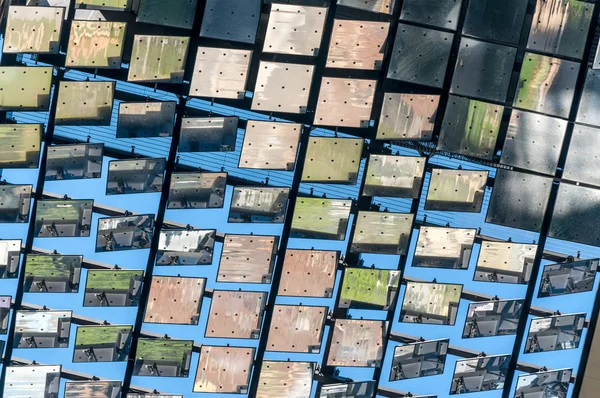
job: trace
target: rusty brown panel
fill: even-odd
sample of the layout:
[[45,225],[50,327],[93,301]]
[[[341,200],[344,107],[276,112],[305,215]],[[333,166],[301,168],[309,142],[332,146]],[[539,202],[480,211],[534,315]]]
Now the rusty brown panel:
[[92,125],[109,126],[111,122],[114,94],[115,82],[61,82],[58,94],[58,103],[56,113],[56,125]]
[[200,309],[206,281],[204,278],[172,277],[166,276],[153,276],[152,282],[149,299],[148,299],[144,322],[153,323],[157,323],[193,325],[197,325],[200,313]]
[[275,361],[264,361],[260,373],[256,398],[272,398],[276,397],[303,398],[310,398],[314,368],[312,363],[305,362]]
[[212,299],[206,328],[205,337],[226,338],[231,338],[258,339],[260,334],[260,327],[266,299],[266,293],[260,292],[224,291],[214,291]]
[[244,136],[244,140],[240,157],[239,164],[239,168],[265,169],[288,170],[293,170],[295,166],[298,147],[302,126],[301,124],[260,121],[248,121]]
[[10,6],[9,8],[3,48],[3,53],[33,53],[58,54],[60,49],[60,39],[65,8],[59,7],[15,6]]
[[253,365],[255,348],[241,347],[228,347],[206,346],[202,347],[193,389],[193,392],[206,393],[228,393],[237,394],[246,393],[248,389],[250,375]]
[[289,352],[319,353],[323,334],[323,330],[325,319],[327,312],[327,307],[303,306],[281,305],[275,305],[273,312],[273,317],[267,343],[266,351]]
[[282,296],[323,297],[331,297],[335,282],[338,259],[338,253],[334,251],[322,251],[308,250],[288,249],[286,252],[283,267],[283,271],[278,294]]
[[189,37],[169,36],[135,35],[127,81],[142,82],[182,83],[183,79],[190,39]]
[[51,85],[53,73],[53,67],[0,67],[0,111],[49,111]]
[[380,70],[382,66],[390,26],[389,22],[354,21],[348,20],[336,20],[334,24],[330,46],[326,66],[333,68],[362,69],[369,70]]
[[322,80],[317,107],[315,114],[315,125],[368,128],[371,118],[371,114],[376,84],[376,80],[368,80],[324,77]]
[[192,80],[190,86],[189,95],[193,97],[223,98],[236,99],[243,99],[245,95],[246,85],[250,63],[252,55],[252,51],[221,48],[199,47],[195,63]]
[[379,122],[376,139],[381,140],[431,140],[440,98],[440,95],[428,95],[385,93]]
[[382,362],[384,350],[384,341],[388,325],[383,321],[352,320],[338,319],[335,323],[329,355],[327,362],[327,366],[377,367],[380,367]]
[[66,64],[70,67],[108,69],[120,69],[126,29],[127,24],[123,22],[85,21],[77,20],[72,23],[67,52]]
[[219,282],[258,283],[270,283],[271,279],[271,274],[274,264],[278,242],[277,237],[273,236],[241,235],[226,235],[224,240],[218,273],[217,280]]

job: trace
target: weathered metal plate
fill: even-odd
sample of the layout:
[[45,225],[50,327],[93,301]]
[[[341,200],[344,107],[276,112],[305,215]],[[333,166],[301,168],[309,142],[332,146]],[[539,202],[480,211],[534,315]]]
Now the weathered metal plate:
[[394,302],[399,288],[400,276],[400,271],[360,268],[346,268],[341,289],[341,295],[338,308],[352,308],[374,310],[383,310],[387,311]]
[[402,5],[402,10],[400,16],[400,20],[415,22],[435,27],[445,28],[451,30],[456,30],[461,9],[461,2],[454,0],[405,0]]
[[3,53],[29,53],[58,54],[60,49],[60,40],[65,9],[61,7],[9,6],[6,29],[4,40],[3,49]]
[[449,342],[448,338],[442,340],[424,341],[412,344],[404,345],[395,347],[390,377],[391,381],[417,378],[442,374],[444,371]]
[[89,9],[111,10],[122,11],[130,10],[131,6],[132,0],[76,0],[76,7],[80,8]]
[[193,391],[197,393],[221,393],[242,394],[247,393],[254,360],[255,349],[243,347],[220,347],[203,345],[200,355]]
[[246,86],[251,59],[253,51],[222,48],[200,47],[199,46],[196,59],[190,88],[189,95],[193,97],[225,98],[234,99],[243,99],[245,95]]
[[388,71],[386,78],[440,88],[442,88],[450,55],[453,38],[453,34],[405,24],[399,22]]
[[101,178],[104,143],[97,143],[95,144],[85,144],[63,145],[50,146],[48,149],[48,157],[46,165],[45,181],[66,180],[71,180],[93,178]]
[[14,338],[14,348],[66,348],[69,344],[70,328],[72,311],[48,311],[17,311],[16,316]]
[[136,21],[152,24],[188,29],[192,29],[194,19],[196,12],[197,0],[177,0],[166,3],[162,0],[143,0],[140,4]]
[[537,298],[558,296],[592,291],[594,287],[595,279],[598,269],[598,259],[592,260],[580,260],[569,262],[555,264],[551,264],[544,266]]
[[423,177],[425,171],[426,159],[421,157],[382,155],[378,155],[370,154],[364,187],[362,195],[367,196],[398,197],[405,198],[418,198],[419,196]]
[[235,187],[233,192],[229,215],[228,222],[275,223],[283,223],[284,221],[290,189],[289,188],[249,187]]
[[570,382],[572,375],[572,369],[563,369],[559,370],[555,370],[528,374],[521,374],[518,378],[515,396],[527,396],[544,395],[548,391],[553,391],[562,393],[566,396],[569,389]]
[[311,7],[299,5],[273,3],[271,7],[266,35],[264,41],[263,52],[268,53],[274,53],[311,56],[317,56],[320,48],[325,22],[327,15],[328,7]]
[[61,82],[58,92],[58,103],[55,118],[55,125],[92,125],[109,126],[111,122],[115,86],[115,82]]
[[144,318],[144,322],[149,323],[169,324],[192,325],[197,325],[199,320],[201,303],[206,283],[206,278],[177,277],[163,276],[153,276]]
[[172,83],[183,83],[184,74],[190,38],[189,37],[165,36],[135,35],[129,68],[128,81],[139,82]]
[[537,245],[531,244],[496,242],[484,242],[481,245],[475,273],[474,280],[478,281],[507,283],[526,284],[529,282],[532,268],[536,253]]
[[0,67],[0,111],[49,111],[51,85],[53,73],[53,67]]
[[539,232],[546,209],[552,184],[552,179],[540,176],[505,170],[498,170],[496,176],[485,222],[516,228]]
[[369,127],[376,85],[376,81],[372,80],[367,80],[323,77],[322,81],[314,120],[316,125],[336,126],[362,128]]
[[139,338],[133,374],[135,376],[188,377],[194,340],[151,339]]
[[381,140],[431,140],[435,121],[439,103],[440,96],[436,95],[421,95],[389,93],[385,93],[377,133],[376,139]]
[[294,170],[302,127],[302,124],[262,121],[256,121],[252,120],[247,122],[239,163],[240,168],[285,170],[289,171]]
[[267,351],[309,353],[318,353],[320,352],[325,320],[328,308],[324,307],[311,306],[275,305],[273,309],[273,320],[272,318],[266,349]]
[[335,384],[329,384],[321,386],[319,398],[373,398],[375,395],[375,381],[370,381],[368,382],[355,382]]
[[106,69],[119,69],[121,65],[127,23],[121,22],[89,21],[77,20],[72,22],[66,61],[67,67]]
[[223,207],[226,185],[227,173],[174,173],[171,180],[168,207],[170,209],[189,209],[212,208],[219,208]]
[[61,7],[65,9],[64,16],[64,20],[68,20],[71,2],[70,0],[26,0],[25,5],[28,6],[36,6],[57,7]]
[[457,360],[452,380],[450,395],[457,394],[496,390],[503,388],[507,374],[509,370],[510,355],[495,355],[491,356],[487,356],[471,359]]
[[120,398],[122,381],[95,381],[73,382],[71,381],[66,383],[64,397],[67,398]]
[[488,175],[488,171],[448,170],[450,169],[432,169],[431,174],[426,202],[424,210],[466,212],[480,213],[485,192]]
[[577,114],[576,122],[600,127],[600,116],[594,111],[600,108],[600,73],[588,68],[584,86],[584,90],[581,97]]
[[335,322],[329,355],[327,359],[327,366],[332,366],[369,367],[376,368],[381,366],[385,349],[388,322],[382,321],[354,320],[338,319]]
[[552,351],[574,349],[578,348],[581,340],[581,335],[584,327],[586,315],[585,313],[571,314],[532,319],[529,329],[525,347],[524,353],[550,352]]
[[402,305],[400,317],[401,322],[430,324],[447,325],[453,326],[455,323],[463,285],[416,282],[407,282],[406,289]]
[[[9,321],[10,310],[11,306],[12,298],[11,296],[6,296],[2,295],[0,298],[0,335],[6,335],[8,331]],[[0,348],[3,350],[4,346],[2,345]]]
[[402,255],[406,255],[414,218],[414,214],[406,214],[385,212],[369,211],[359,211],[357,217],[356,226],[352,240],[351,248],[351,252],[356,253],[368,253]]
[[505,103],[516,55],[516,48],[495,44],[467,38],[462,37],[450,93]]
[[495,148],[500,128],[504,107],[480,101],[454,96],[450,96],[441,129],[437,149],[483,159],[491,160],[495,154]]
[[89,237],[90,235],[93,206],[93,200],[40,200],[38,203],[35,222],[34,233],[35,237],[39,238],[56,237]]
[[514,44],[518,44],[522,31],[527,9],[528,0],[511,0],[499,2],[495,0],[481,0],[469,4],[463,29],[463,34],[488,39]]
[[43,366],[37,365],[35,366],[8,366],[6,369],[6,376],[3,394],[4,398],[20,398],[25,397],[46,398],[50,398],[58,396],[60,385],[61,365],[49,365]]
[[455,269],[467,269],[476,233],[474,229],[445,228],[437,227],[426,227],[421,227],[414,255],[413,262],[414,267],[446,268]]
[[128,325],[111,325],[103,326],[78,326],[76,334],[73,361],[74,363],[87,362],[122,362],[127,360],[128,355],[131,342],[132,326]]
[[513,109],[508,128],[500,162],[504,164],[534,171],[549,175],[555,175],[567,127],[567,123],[561,119]]
[[356,185],[364,143],[364,139],[320,137],[311,137],[308,146],[306,154],[302,177],[302,182],[344,184]]
[[336,274],[336,270],[338,263],[338,253],[334,251],[308,250],[289,249],[285,253],[282,275],[280,282],[278,296],[285,296],[316,297],[332,297]]
[[103,218],[99,219],[96,246],[96,252],[115,251],[138,249],[144,249],[150,247],[154,231],[154,213],[147,215],[142,215],[119,217]]
[[143,270],[124,270],[90,270],[87,275],[84,303],[84,307],[98,307],[103,306],[114,307],[137,306],[141,292],[141,288],[144,275]]
[[584,57],[584,49],[589,28],[592,19],[593,5],[582,1],[572,0],[537,0],[535,11],[527,45],[527,49],[557,55],[580,59]]
[[217,282],[258,283],[270,283],[278,245],[278,237],[274,236],[242,235],[235,235],[227,234],[224,239],[222,251],[217,278]]
[[205,337],[228,338],[259,339],[263,313],[265,307],[267,293],[261,292],[225,291],[218,290],[213,293],[205,334]]
[[488,337],[497,336],[516,335],[522,311],[524,300],[494,300],[491,301],[471,303],[468,309],[467,316],[462,336],[463,339],[468,338]]
[[272,62],[261,61],[259,67],[253,98],[251,109],[256,110],[300,114],[306,113],[313,75],[314,70],[314,66],[297,64]]
[[212,263],[213,254],[216,231],[212,230],[176,229],[162,229],[160,233],[156,264],[161,265],[179,266],[186,265],[204,265]]
[[239,117],[210,117],[208,118],[183,118],[178,149],[178,152],[219,152],[234,151],[236,146],[237,130]]
[[123,102],[119,103],[119,111],[118,116],[116,138],[139,138],[162,137],[170,137],[173,133],[176,103],[170,102]]
[[24,291],[30,293],[73,293],[78,292],[79,288],[81,266],[83,257],[78,255],[36,255],[28,254],[26,263],[24,285]]
[[29,219],[32,189],[32,185],[0,185],[0,223],[27,223]]
[[340,5],[369,11],[379,13],[388,14],[392,14],[393,10],[396,0],[337,0],[337,4]]
[[389,22],[356,21],[336,19],[334,23],[326,66],[332,68],[360,69],[373,70],[380,70],[383,62],[390,25]]
[[566,162],[564,167],[563,178],[569,180],[591,184],[596,186],[600,185],[600,175],[598,175],[598,167],[600,167],[600,160],[596,155],[595,149],[600,143],[600,129],[581,125],[575,125],[571,138]]
[[114,160],[109,162],[106,192],[107,195],[141,193],[150,193],[161,192],[163,181],[166,162],[165,158],[154,158],[152,159]]
[[578,73],[581,65],[576,62],[558,59],[531,53],[525,53],[523,64],[519,78],[518,89],[514,102],[515,107],[564,118],[568,118],[571,106]]
[[0,279],[7,278],[15,278],[19,269],[19,264],[21,249],[21,245],[22,241],[20,240],[0,240]]
[[210,38],[253,44],[255,41],[261,13],[262,0],[207,0],[201,27],[200,36]]
[[555,206],[549,231],[548,236],[558,239],[576,242],[589,245],[600,246],[600,230],[597,228],[600,223],[600,191],[595,189],[566,184],[559,185],[558,195]]
[[351,200],[311,198],[301,197],[296,201],[291,230],[291,236],[295,238],[313,238],[318,239],[341,240],[345,239],[352,202]]
[[312,386],[314,370],[314,364],[307,362],[273,361],[264,361],[260,373],[256,398],[291,397],[310,397]]

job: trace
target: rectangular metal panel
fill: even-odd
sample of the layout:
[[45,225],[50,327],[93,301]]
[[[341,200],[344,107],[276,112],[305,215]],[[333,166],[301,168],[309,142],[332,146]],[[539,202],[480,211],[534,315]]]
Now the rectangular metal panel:
[[87,381],[83,382],[66,382],[65,389],[64,398],[116,398],[120,397],[122,381]]
[[191,229],[161,229],[156,260],[156,265],[168,265],[172,266],[191,265],[203,265],[212,263],[216,231],[214,230],[195,230]]
[[92,125],[109,126],[111,122],[114,94],[115,82],[61,82],[58,94],[58,103],[55,116],[55,125]]
[[53,67],[7,67],[1,66],[0,71],[0,111],[49,111],[50,95],[53,73]]
[[170,209],[189,209],[212,208],[219,208],[223,207],[224,198],[226,186],[227,173],[174,173],[171,180],[168,207]]
[[574,0],[537,0],[528,42],[526,48],[536,51],[580,59],[584,58],[584,49],[588,31],[592,19],[593,5],[582,1]]
[[302,128],[302,124],[251,120],[247,122],[239,163],[240,168],[262,169],[285,170],[289,171],[294,170]]
[[363,150],[364,139],[320,137],[310,137],[305,159],[305,163],[302,175],[302,182],[342,184],[356,184]]
[[255,349],[243,347],[226,347],[210,346],[204,345],[201,350],[196,376],[194,383],[193,392],[202,393],[223,393],[240,394],[247,393],[254,360]]
[[450,395],[486,391],[497,390],[502,389],[509,369],[510,355],[494,355],[461,360],[457,361],[455,368],[451,386]]
[[183,83],[183,78],[186,62],[190,37],[165,36],[135,35],[133,42],[133,47],[131,55],[131,61],[129,65],[128,81],[141,82],[170,83]]
[[314,369],[314,364],[307,362],[273,361],[264,361],[260,370],[260,373],[256,398],[291,397],[309,397],[311,393]]
[[433,283],[407,282],[400,315],[400,322],[431,324],[446,325],[454,325],[456,320],[457,313],[462,291],[462,285]]
[[564,168],[563,178],[574,181],[600,186],[600,176],[597,171],[600,166],[600,160],[596,155],[596,149],[600,143],[600,129],[581,125],[575,125],[570,141],[568,154]]
[[515,335],[519,324],[524,300],[495,300],[491,301],[471,303],[468,309],[467,316],[462,336],[463,339],[468,338],[473,338],[497,336]]
[[392,14],[396,0],[337,0],[337,4],[343,6],[360,9],[377,13],[388,14]]
[[52,237],[89,237],[90,235],[93,206],[93,200],[39,200],[37,208],[34,233],[37,238]]
[[431,140],[433,133],[434,125],[439,104],[440,95],[421,95],[389,93],[385,93],[377,133],[376,139],[381,140]]
[[144,322],[149,323],[191,325],[197,325],[199,321],[200,309],[207,279],[202,278],[159,276],[154,275],[152,279],[150,291],[145,313]]
[[262,0],[207,0],[201,27],[200,36],[210,38],[253,44],[255,42],[261,11]]
[[36,366],[8,366],[6,369],[6,376],[3,394],[3,398],[22,398],[26,397],[33,398],[52,398],[58,396],[60,385],[61,365],[50,365],[42,366],[38,365]]
[[67,20],[69,15],[71,2],[70,0],[26,0],[25,5],[28,6],[40,6],[57,7],[61,7],[65,9],[64,15],[64,19]]
[[103,142],[93,144],[56,145],[48,147],[48,157],[46,165],[45,181],[66,180],[71,180],[93,178],[100,178],[102,169],[104,146]]
[[25,223],[29,221],[29,219],[32,191],[32,185],[0,185],[0,223]]
[[[0,296],[0,335],[6,335],[8,331],[9,323],[9,318],[11,306],[12,298],[11,296]],[[4,350],[4,344],[0,345],[0,349]]]
[[443,169],[432,169],[431,176],[424,210],[466,212],[480,212],[486,187],[488,172],[486,171],[453,170]]
[[323,335],[324,325],[327,314],[328,307],[284,305],[275,305],[273,309],[273,317],[271,324],[267,342],[266,351],[308,353],[319,353]]
[[579,260],[555,264],[549,264],[544,266],[538,293],[539,298],[565,295],[583,292],[588,292],[593,290],[596,276],[598,269],[598,258],[591,260]]
[[338,253],[334,251],[310,250],[288,249],[285,253],[282,276],[280,282],[278,296],[324,297],[326,298],[332,296],[336,275],[336,270],[338,263]]
[[245,96],[246,84],[252,55],[252,51],[246,50],[239,50],[223,48],[198,47],[192,80],[190,86],[189,95],[193,97],[225,98],[234,99],[243,99]]
[[423,226],[420,230],[415,251],[412,266],[417,267],[443,268],[460,269],[467,269],[476,233],[474,229],[443,228],[439,227],[427,227]]
[[516,55],[516,48],[495,44],[462,37],[450,92],[455,94],[505,103]]
[[162,0],[142,0],[140,4],[136,21],[152,24],[188,29],[192,29],[194,19],[196,12],[197,0],[172,0],[167,3]]
[[600,231],[598,227],[600,223],[600,190],[567,184],[564,183],[559,185],[558,195],[556,201],[548,236],[557,239],[581,243],[587,245],[600,246]]
[[591,125],[598,127],[600,127],[600,116],[596,110],[600,108],[600,73],[588,68],[584,85],[584,90],[582,94],[578,109],[576,122]]
[[83,257],[78,255],[36,255],[28,254],[26,263],[24,285],[24,291],[30,293],[74,293],[78,292],[80,279],[81,265]]
[[362,128],[366,128],[370,125],[371,115],[376,85],[376,80],[367,80],[323,77],[319,94],[319,97],[314,119],[316,125],[335,126]]
[[16,278],[19,269],[19,265],[22,240],[0,240],[0,279],[7,278]]
[[170,137],[173,133],[176,106],[176,102],[120,102],[119,107],[116,138],[139,138],[162,137]]
[[419,197],[422,180],[425,170],[426,159],[421,157],[402,156],[380,155],[370,154],[369,159],[368,168],[366,174],[366,179],[362,195],[367,196],[397,197],[406,198],[417,198]]
[[69,346],[70,327],[72,311],[51,311],[41,310],[39,311],[17,311],[14,336],[15,336],[14,345],[15,348],[65,348]]
[[518,44],[521,34],[527,10],[528,0],[509,0],[505,1],[489,0],[479,0],[469,4],[465,21],[463,28],[463,34],[482,38],[511,43],[512,44]]
[[516,94],[513,105],[518,108],[564,118],[568,118],[571,106],[578,73],[581,65],[576,62],[558,59],[531,53],[525,53]]
[[333,327],[333,335],[328,358],[327,359],[327,366],[350,367],[367,367],[376,368],[381,366],[385,349],[388,322],[384,321],[356,320],[337,319]]
[[348,200],[312,198],[301,197],[296,201],[293,219],[291,229],[291,236],[297,238],[309,238],[339,240],[345,239],[351,208],[352,201]]
[[344,273],[344,276],[338,308],[351,308],[375,310],[388,310],[395,301],[396,294],[399,288],[400,276],[400,271],[395,271],[378,269],[354,268],[348,267]]
[[27,53],[58,54],[60,49],[60,42],[65,9],[61,7],[12,6],[9,6],[6,29],[4,40],[3,49],[3,53]]
[[586,315],[585,313],[580,313],[538,318],[532,319],[530,325],[524,350],[525,354],[529,353],[548,352],[559,350],[577,349],[581,340],[581,335],[584,327]]
[[76,334],[73,361],[74,363],[85,362],[111,362],[124,361],[127,359],[131,342],[132,325],[113,325],[103,326],[78,326]]
[[213,294],[205,333],[205,337],[209,337],[233,339],[258,339],[262,321],[262,317],[266,301],[266,293],[260,292],[228,291],[215,290]]
[[81,68],[110,69],[120,69],[124,45],[126,28],[127,24],[123,22],[89,21],[76,20],[72,22],[66,61],[67,66]]
[[487,213],[486,222],[530,231],[539,232],[549,199],[553,179],[534,175],[499,169],[496,176]]
[[[572,375],[572,369],[561,369],[528,374],[522,374],[518,376],[515,397],[532,398],[543,397],[549,394],[557,394],[553,396],[566,396],[570,386],[570,382]],[[587,396],[581,395],[582,398]]]
[[336,19],[334,23],[326,66],[332,68],[360,69],[371,70],[380,70],[382,66],[390,26],[389,22],[356,21]]
[[399,22],[388,71],[386,78],[440,88],[442,88],[450,55],[453,38],[453,34],[405,24]]
[[76,4],[79,8],[90,9],[110,10],[123,11],[128,11],[131,7],[132,0],[76,0]]
[[235,151],[236,146],[237,132],[239,117],[220,117],[198,118],[184,118],[182,124],[178,152],[218,152]]
[[529,282],[537,247],[535,244],[526,244],[510,242],[484,242],[481,245],[475,273],[474,280],[478,281],[508,283],[526,284]]
[[438,375],[444,372],[446,358],[449,342],[448,338],[443,340],[423,341],[417,343],[399,346],[395,346],[393,357],[390,380],[401,380]]
[[105,306],[112,307],[137,306],[142,284],[144,272],[141,270],[90,270],[87,275],[85,293],[84,306],[89,307],[94,307]]
[[154,231],[154,214],[148,215],[140,215],[121,217],[101,218],[98,222],[98,228],[96,246],[96,252],[115,251],[150,248],[150,246]]
[[194,340],[149,339],[140,338],[138,343],[133,374],[135,376],[155,376],[178,377],[188,377]]
[[264,41],[263,52],[270,53],[275,53],[296,55],[317,56],[319,52],[326,18],[328,10],[328,7],[312,7],[300,5],[273,3],[269,15],[269,20]]
[[227,234],[224,239],[217,279],[218,282],[257,283],[270,283],[278,245],[278,237],[272,236],[244,235],[235,235]]
[[375,393],[375,381],[370,381],[368,382],[359,382],[335,384],[322,385],[319,398],[373,398]]
[[514,109],[512,112],[503,148],[500,163],[530,170],[549,175],[555,175],[568,123],[560,119]]
[[166,160],[163,158],[156,158],[152,159],[114,160],[109,162],[106,191],[106,195],[145,193],[160,193],[162,189]]
[[426,25],[443,28],[451,30],[456,30],[461,9],[462,2],[455,0],[404,0],[400,17],[401,20],[420,23]]
[[351,248],[351,252],[358,253],[392,254],[397,255],[406,255],[412,229],[414,214],[409,214],[369,211],[359,211],[357,217],[356,226],[352,240]]
[[249,187],[235,187],[233,192],[229,215],[228,222],[244,222],[259,223],[263,222],[272,223],[283,223],[284,221],[290,190],[289,188]]

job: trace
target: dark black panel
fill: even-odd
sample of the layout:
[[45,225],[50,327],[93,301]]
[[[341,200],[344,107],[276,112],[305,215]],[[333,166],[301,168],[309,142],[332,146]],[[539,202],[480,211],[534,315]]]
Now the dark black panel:
[[462,0],[404,0],[400,17],[401,20],[415,22],[435,27],[439,27],[452,30],[456,30],[461,8]]
[[261,0],[207,0],[206,2],[200,36],[205,37],[253,44],[255,42],[261,9]]
[[478,0],[470,2],[463,30],[463,34],[494,40],[517,44],[519,40],[523,26],[528,0]]
[[600,190],[584,187],[566,184],[562,183],[559,187],[558,195],[549,232],[549,237],[591,245],[600,246]]

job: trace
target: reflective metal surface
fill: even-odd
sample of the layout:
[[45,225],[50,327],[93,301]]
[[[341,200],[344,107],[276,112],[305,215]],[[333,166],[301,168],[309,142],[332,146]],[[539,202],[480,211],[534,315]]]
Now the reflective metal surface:
[[319,97],[314,119],[316,125],[353,127],[360,128],[365,128],[369,126],[371,118],[371,111],[373,103],[376,85],[376,80],[371,80],[336,78],[331,78],[325,77],[322,79]]
[[93,204],[93,200],[42,200],[38,202],[35,222],[34,233],[37,238],[54,238],[59,237],[63,238],[74,237],[90,237]]
[[444,28],[452,30],[456,30],[461,9],[461,0],[405,0],[402,4],[402,10],[400,16],[400,20],[415,22],[436,27]]
[[239,168],[263,169],[286,170],[290,171],[294,169],[296,160],[300,137],[303,125],[295,123],[284,123],[265,121],[256,121],[252,120],[247,122],[239,163]]
[[352,200],[309,198],[302,197],[296,201],[291,229],[291,237],[339,240],[345,240]]
[[98,229],[96,245],[96,252],[115,251],[149,248],[154,232],[154,214],[150,215],[142,215],[122,217],[102,218],[98,220]]
[[391,371],[390,380],[399,380],[417,378],[442,374],[444,371],[449,341],[448,339],[427,341],[395,347]]
[[216,230],[172,229],[167,230],[161,230],[157,255],[157,265],[168,265],[172,266],[191,265],[203,265],[212,263]]
[[245,95],[246,84],[248,72],[252,55],[252,51],[221,48],[199,47],[195,63],[194,70],[189,92],[190,96],[197,97],[243,99]]
[[174,173],[171,180],[168,205],[168,209],[182,209],[219,208],[223,206],[226,184],[227,173]]
[[140,4],[136,21],[153,24],[176,27],[186,29],[192,29],[193,24],[196,11],[197,0],[176,0],[166,3],[162,0],[143,0]]
[[333,327],[333,334],[331,346],[327,360],[327,366],[337,366],[368,367],[373,368],[380,367],[383,360],[384,347],[388,325],[388,321],[337,319]]
[[45,111],[49,110],[51,85],[53,73],[53,67],[7,67],[1,66],[0,71],[0,111]]
[[84,300],[83,307],[113,307],[136,306],[138,305],[144,274],[143,270],[90,270],[87,275]]
[[334,23],[326,67],[334,68],[380,70],[382,66],[390,24],[385,22],[355,21],[335,19]]
[[164,172],[166,161],[164,158],[155,158],[153,159],[119,160],[114,160],[109,162],[106,190],[107,195],[142,193],[152,193],[161,192],[164,176]]
[[55,125],[92,125],[109,126],[111,122],[115,84],[114,82],[61,82],[58,94],[58,104],[55,116]]
[[529,282],[537,247],[535,244],[527,244],[508,242],[486,242],[481,245],[474,278],[475,281],[526,284]]
[[443,228],[437,227],[428,227],[422,226],[420,230],[413,259],[413,266],[418,267],[461,269],[467,269],[476,233],[474,229]]
[[410,214],[370,211],[359,211],[356,217],[356,226],[352,240],[350,252],[361,253],[395,254],[406,255],[413,223],[414,215]]
[[511,356],[509,355],[496,355],[480,357],[473,359],[457,360],[454,373],[450,394],[457,394],[470,393],[484,391],[498,390],[503,388],[507,373]]
[[86,362],[121,362],[127,359],[131,342],[132,325],[112,325],[106,326],[102,326],[78,326],[76,334],[73,358],[73,363]]
[[144,318],[145,323],[175,324],[182,325],[198,325],[202,300],[207,279],[203,278],[165,276],[155,276],[152,278],[149,296]]
[[310,396],[314,369],[314,365],[308,362],[270,361],[264,361],[260,371],[259,382],[256,398],[289,397],[305,397]]
[[186,61],[190,37],[164,36],[136,35],[133,41],[133,49],[131,55],[131,61],[129,67],[128,81],[143,82],[182,83]]
[[566,397],[569,389],[569,385],[572,374],[572,369],[562,369],[558,370],[544,371],[536,373],[519,375],[515,395],[516,396],[526,398],[535,398],[539,397],[546,398],[553,398]]
[[323,385],[321,388],[321,392],[319,398],[372,398],[375,392],[375,382],[353,382],[355,383],[331,384]]
[[528,0],[509,0],[505,1],[489,0],[480,0],[469,3],[469,5],[463,29],[463,34],[482,38],[511,43],[512,44],[518,44],[521,34],[526,14],[528,4]]
[[580,260],[555,264],[551,264],[544,266],[538,293],[538,297],[549,297],[592,291],[594,287],[595,278],[598,270],[598,259],[592,260]]
[[218,152],[235,151],[239,117],[208,117],[206,118],[183,118],[178,149],[179,152]]
[[17,277],[19,266],[22,240],[18,240],[0,240],[0,279]]
[[336,270],[338,263],[338,253],[334,251],[312,250],[287,249],[285,253],[285,258],[283,264],[283,272],[280,282],[278,295],[283,296],[324,297],[331,297],[333,293],[333,289],[336,277]]
[[58,395],[60,385],[61,365],[53,365],[41,366],[10,366],[6,368],[6,375],[4,391],[4,398],[11,398],[34,397],[37,398],[52,398]]
[[62,27],[65,9],[60,7],[13,6],[9,7],[7,15],[6,29],[3,46],[3,53],[27,53],[58,54],[60,46]]
[[407,94],[385,93],[377,133],[376,139],[381,140],[431,140],[440,97],[435,95],[419,95]]
[[262,292],[232,291],[215,290],[211,301],[210,310],[206,327],[205,337],[209,337],[243,339],[258,339],[260,332],[261,323],[266,301],[266,293]]
[[79,288],[81,268],[83,257],[78,255],[28,255],[24,282],[24,291],[30,293],[74,293],[78,292]]
[[523,353],[535,353],[559,350],[576,349],[579,345],[585,321],[586,313],[563,315],[533,319],[530,324],[527,340]]
[[176,102],[120,102],[119,109],[116,138],[136,138],[167,137],[172,136],[173,132],[176,107]]
[[200,357],[193,389],[193,392],[208,393],[229,393],[242,394],[247,392],[252,368],[255,350],[254,348],[238,347],[224,347],[204,345],[200,353]]
[[356,268],[352,267],[345,270],[344,276],[338,308],[351,308],[375,310],[388,310],[394,301],[399,288],[400,278],[400,272],[389,270],[361,268]]
[[121,64],[126,28],[126,23],[122,22],[90,21],[77,20],[72,23],[67,52],[66,64],[70,67],[108,69],[119,69]]
[[311,137],[308,146],[302,176],[302,182],[348,184],[352,185],[356,183],[362,155],[364,140],[351,138]]
[[563,183],[559,185],[558,196],[556,202],[548,235],[553,238],[591,245],[600,245],[600,232],[599,228],[600,222],[600,191],[590,188],[572,185]]
[[130,9],[131,7],[132,0],[76,0],[75,4],[81,8],[88,9],[112,10],[121,11],[125,11]]
[[118,398],[121,393],[121,389],[122,381],[94,381],[72,382],[66,382],[64,397],[67,398],[88,398],[92,397],[96,398]]
[[72,311],[17,311],[15,324],[14,343],[14,348],[42,349],[40,348],[67,348],[69,344],[70,328]]
[[463,285],[432,283],[407,282],[400,315],[400,322],[431,324],[444,325],[454,325],[455,323]]
[[320,352],[328,307],[287,305],[278,305],[274,307],[272,322],[267,342],[266,351],[279,352],[318,353]]
[[516,334],[524,302],[524,300],[495,300],[485,302],[471,303],[468,309],[467,316],[462,336],[462,338],[473,338],[499,336],[514,335]]
[[100,178],[101,176],[104,146],[103,142],[98,144],[55,145],[48,148],[48,157],[46,165],[45,181],[63,180],[69,180],[93,178]]
[[259,223],[263,222],[270,223],[283,223],[287,207],[288,197],[290,192],[289,188],[251,187],[234,187],[228,220],[230,223],[235,222],[244,222]]
[[133,374],[136,376],[154,376],[177,377],[188,377],[192,353],[193,340],[150,339],[140,338],[137,349]]
[[386,197],[419,198],[422,180],[425,170],[425,159],[421,157],[380,155],[370,154],[369,159],[368,168],[366,174],[366,179],[363,191],[363,196],[381,196]]
[[596,156],[596,152],[595,148],[600,144],[600,129],[581,125],[575,125],[572,135],[566,162],[564,168],[563,178],[574,181],[582,182],[595,185],[600,185],[600,176],[598,173],[598,167],[600,167],[600,159]]
[[32,185],[0,185],[0,223],[25,223],[29,221],[29,217],[32,192]]
[[217,278],[217,282],[258,283],[266,284],[271,282],[273,268],[275,264],[279,237],[275,236],[243,235],[226,234],[224,240],[218,272]]
[[313,75],[314,67],[310,65],[270,62],[261,61],[253,97],[252,109],[255,110],[290,113],[306,113],[307,109],[308,101]]
[[204,11],[204,15],[201,27],[200,36],[210,38],[253,44],[255,40],[260,17],[262,0],[207,0]]
[[584,86],[584,91],[583,91],[577,114],[576,122],[600,127],[600,115],[596,112],[600,105],[600,72],[597,72],[591,69],[588,69]]
[[373,12],[387,14],[392,14],[393,10],[396,0],[337,0],[338,5],[361,9]]
[[451,170],[439,169],[433,169],[431,172],[431,177],[425,206],[425,210],[469,212],[480,212],[485,192],[488,173],[487,171]]

